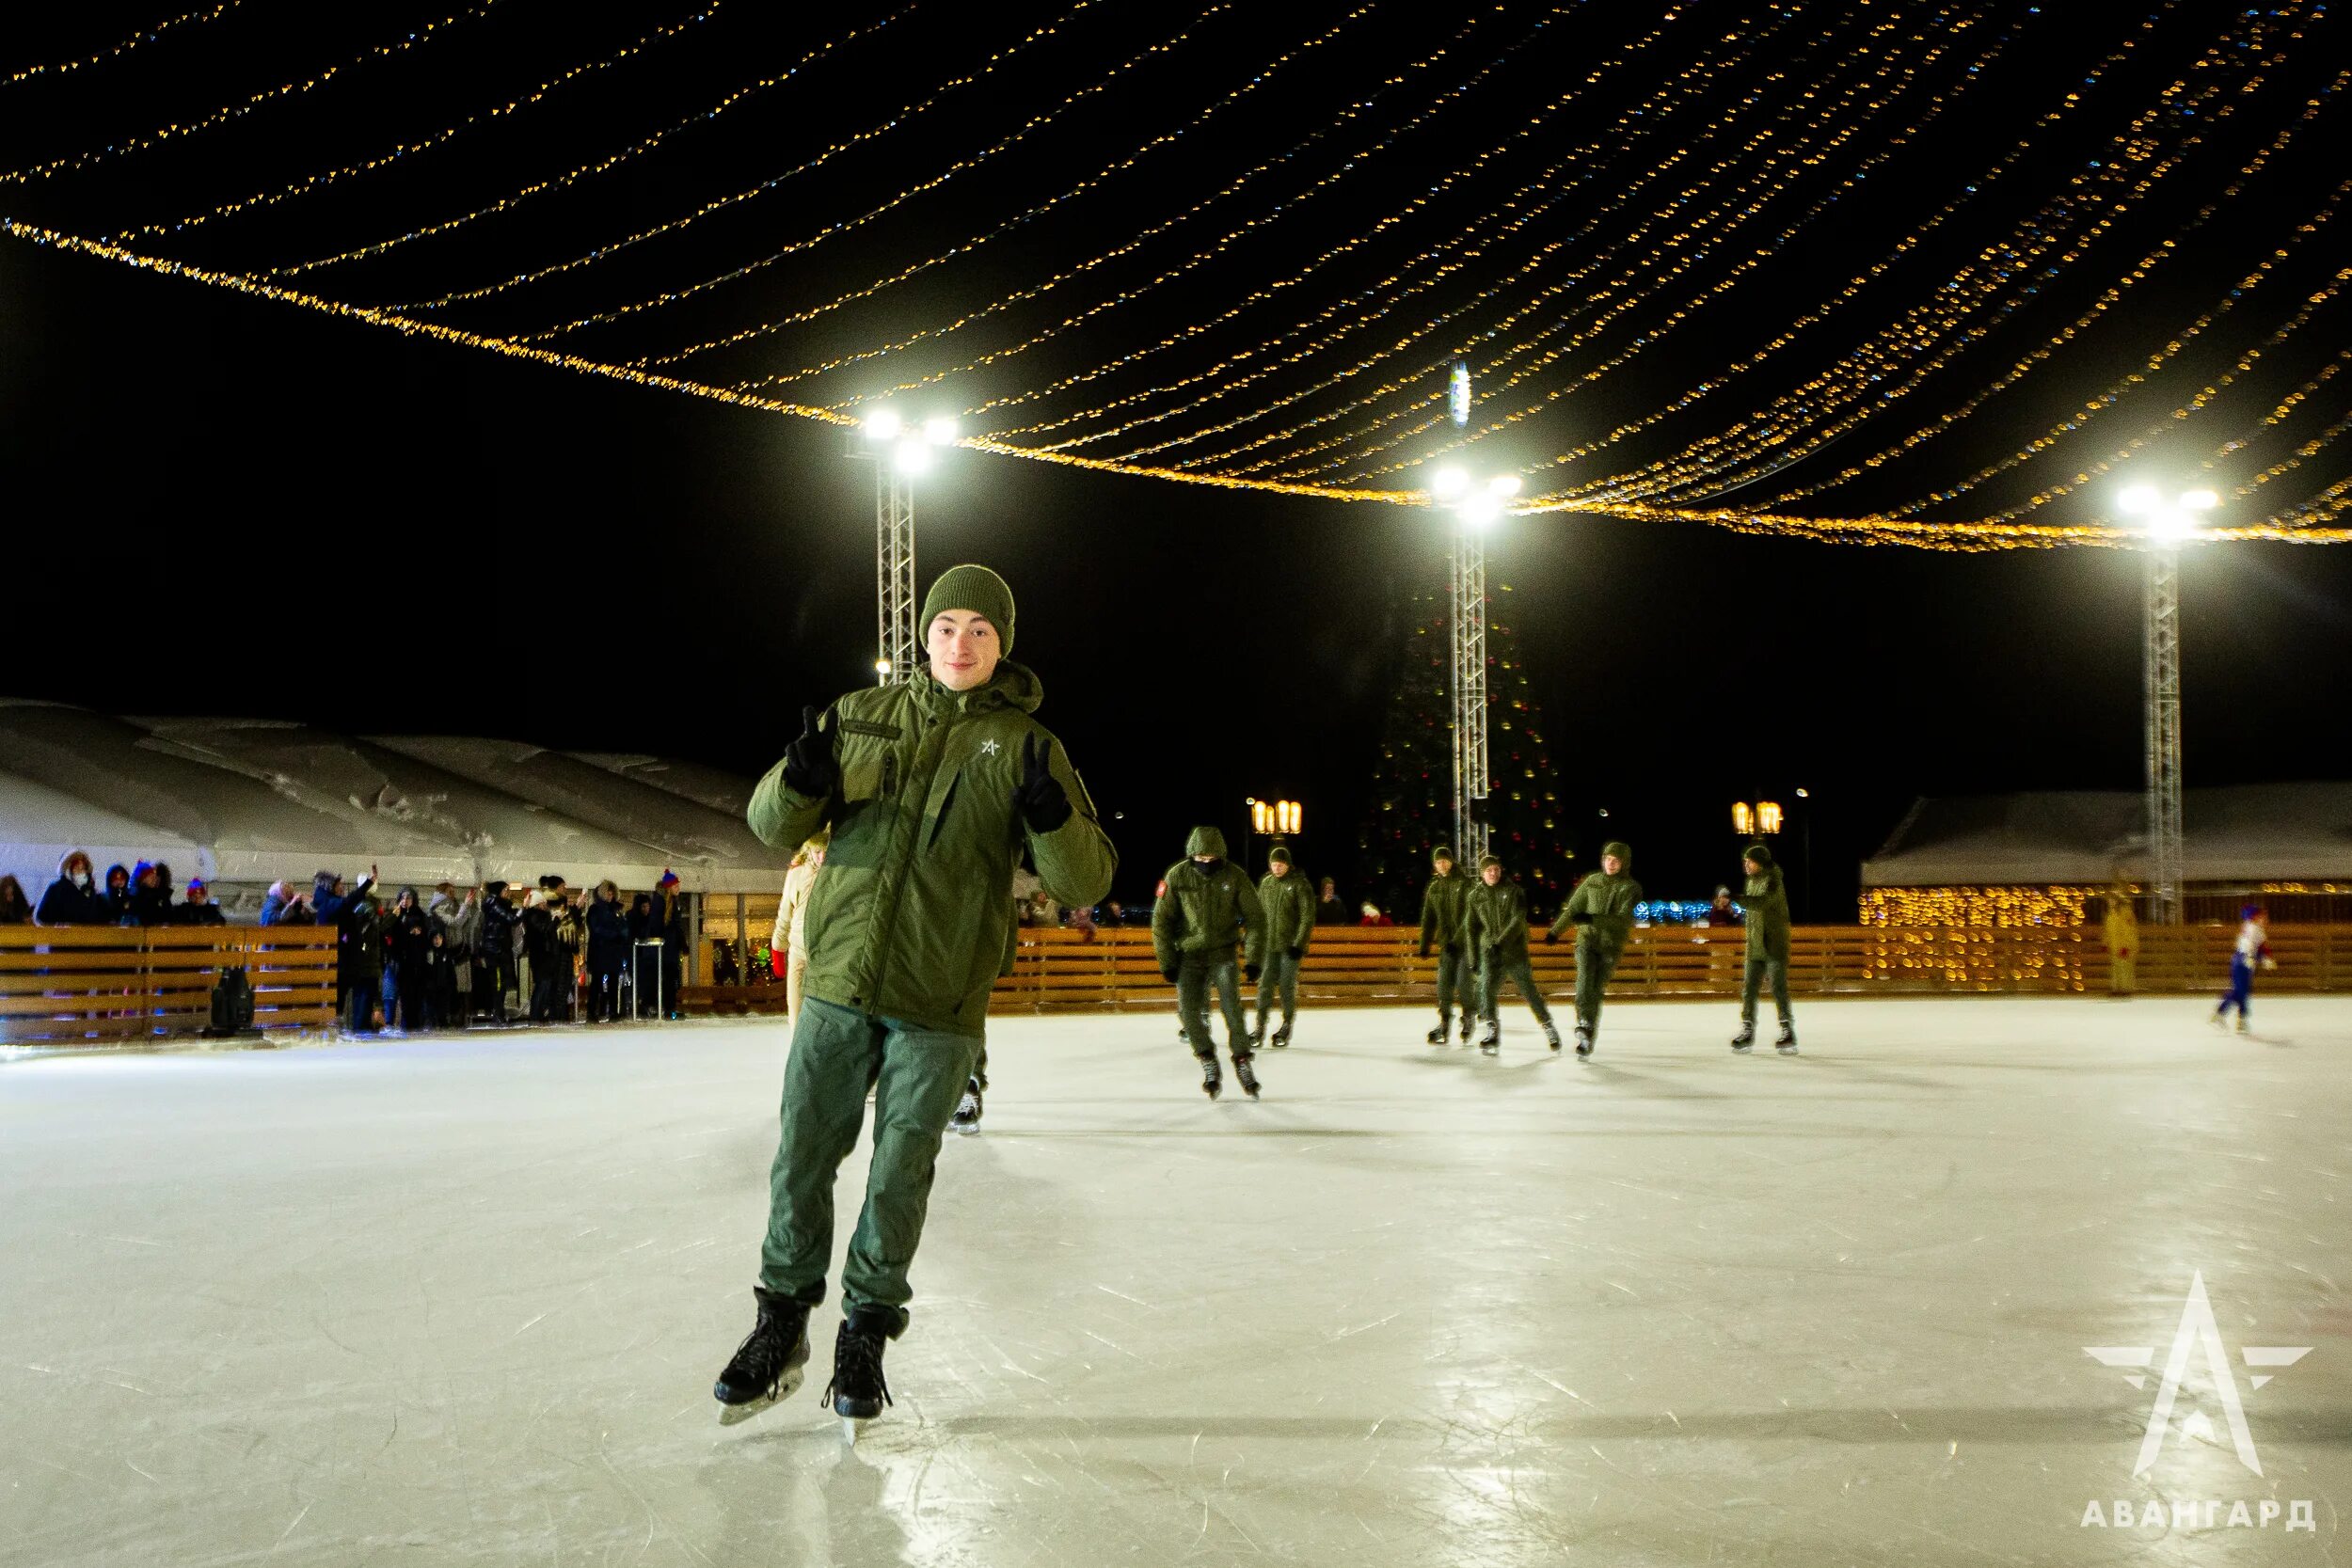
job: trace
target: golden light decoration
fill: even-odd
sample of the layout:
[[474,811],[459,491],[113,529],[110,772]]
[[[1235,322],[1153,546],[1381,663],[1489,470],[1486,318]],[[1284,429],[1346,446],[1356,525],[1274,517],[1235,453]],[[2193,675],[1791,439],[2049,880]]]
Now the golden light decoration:
[[209,8],[193,10],[151,25],[111,47],[86,56],[49,65],[34,65],[0,78],[0,88],[42,76],[61,76],[100,64],[125,54],[183,26],[212,22],[237,8],[244,0],[227,0]]

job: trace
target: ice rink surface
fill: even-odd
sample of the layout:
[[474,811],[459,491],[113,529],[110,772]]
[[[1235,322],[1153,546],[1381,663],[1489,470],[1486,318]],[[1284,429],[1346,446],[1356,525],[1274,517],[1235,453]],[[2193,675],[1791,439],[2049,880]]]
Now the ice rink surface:
[[[1293,1049],[1261,1055],[1265,1100],[1206,1102],[1168,1016],[995,1021],[986,1131],[944,1149],[908,1334],[888,1355],[897,1406],[851,1450],[819,1404],[835,1313],[821,1311],[809,1386],[751,1423],[721,1429],[708,1386],[749,1324],[785,1033],[774,1022],[494,1035],[310,1049],[20,1060],[0,1069],[0,1564],[1055,1564],[2344,1563],[2352,1489],[2352,999],[2263,999],[2253,1037],[2213,1033],[2197,999],[1820,1002],[1802,1011],[1804,1055],[1733,1057],[1722,1004],[1614,1006],[1593,1064],[1552,1055],[1516,1009],[1499,1059],[1423,1045],[1418,1010],[1311,1011]],[[2262,1473],[2244,1464],[2199,1333],[2153,1467],[2134,1471],[2199,1276]],[[2208,1500],[2214,1526],[2085,1524],[2086,1507]],[[2310,1349],[2257,1389],[2243,1347]],[[2147,1373],[2103,1365],[2085,1347],[2150,1347]],[[2317,1528],[2287,1533],[2300,1499]]]

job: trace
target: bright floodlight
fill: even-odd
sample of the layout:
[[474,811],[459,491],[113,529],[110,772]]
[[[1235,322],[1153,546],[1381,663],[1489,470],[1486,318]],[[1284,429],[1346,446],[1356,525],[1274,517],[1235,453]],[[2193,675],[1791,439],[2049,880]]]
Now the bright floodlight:
[[892,661],[885,657],[878,657],[875,662],[874,669],[878,675],[886,676],[892,672]]
[[884,444],[897,440],[902,429],[902,420],[896,410],[884,406],[865,417],[863,427],[866,438],[878,444]]
[[2153,486],[2142,484],[2127,487],[2119,496],[2119,507],[2126,514],[2138,515],[2155,512],[2162,506],[2162,500],[2158,491]]
[[931,448],[924,441],[915,437],[899,440],[895,451],[894,465],[900,473],[911,475],[922,474],[930,467]]
[[948,446],[953,444],[958,436],[958,421],[952,417],[940,416],[928,420],[923,426],[923,437],[933,446]]
[[1471,496],[1461,503],[1458,510],[1463,519],[1475,527],[1483,528],[1490,524],[1501,515],[1503,510],[1503,502],[1502,498],[1490,492]]
[[2147,529],[2152,535],[2161,538],[2179,539],[2192,534],[2196,529],[2195,518],[2185,510],[2168,508],[2157,512],[2149,518]]
[[2218,507],[2219,499],[2217,493],[2210,489],[2200,489],[2184,493],[2179,499],[2179,505],[2185,510],[2196,512],[2209,511]]
[[1487,485],[1488,490],[1497,497],[1507,498],[1518,495],[1521,488],[1521,478],[1516,474],[1504,474],[1489,479]]
[[1437,470],[1432,480],[1431,493],[1439,499],[1452,499],[1465,494],[1470,486],[1470,476],[1461,468],[1449,466]]

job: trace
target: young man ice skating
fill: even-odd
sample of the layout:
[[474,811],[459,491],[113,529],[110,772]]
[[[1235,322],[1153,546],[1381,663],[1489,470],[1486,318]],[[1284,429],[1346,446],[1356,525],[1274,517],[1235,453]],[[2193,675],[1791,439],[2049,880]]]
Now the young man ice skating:
[[1457,873],[1452,847],[1440,845],[1432,851],[1433,876],[1424,892],[1420,920],[1419,955],[1425,959],[1437,949],[1437,1001],[1440,1016],[1438,1025],[1426,1036],[1427,1044],[1443,1045],[1448,1039],[1457,998],[1461,1007],[1460,1038],[1466,1043],[1471,1038],[1472,1016],[1479,1011],[1479,983],[1464,925],[1470,880]]
[[1788,986],[1791,919],[1782,869],[1773,861],[1769,847],[1758,841],[1743,851],[1744,891],[1736,897],[1744,916],[1746,942],[1740,1029],[1730,1045],[1735,1052],[1747,1053],[1754,1043],[1756,1013],[1760,982],[1769,978],[1778,1018],[1777,1050],[1786,1055],[1798,1053]]
[[2211,1018],[2217,1027],[2224,1027],[2232,1006],[2237,1008],[2237,1032],[2244,1034],[2250,1030],[2249,1004],[2255,968],[2276,969],[2267,940],[2265,910],[2250,903],[2241,909],[2242,925],[2233,951],[2229,989]]
[[1282,1021],[1269,1043],[1278,1050],[1290,1043],[1295,1017],[1299,969],[1314,925],[1314,896],[1305,879],[1295,873],[1288,847],[1278,843],[1269,853],[1269,872],[1258,886],[1259,901],[1264,912],[1267,934],[1257,1002],[1258,1015],[1252,1044],[1265,1044],[1270,1008],[1279,995]]
[[1481,858],[1478,882],[1467,891],[1463,929],[1470,951],[1477,955],[1476,996],[1481,1021],[1478,1048],[1489,1056],[1498,1053],[1500,991],[1504,977],[1513,980],[1541,1025],[1550,1049],[1558,1051],[1561,1039],[1532,973],[1528,951],[1528,926],[1524,895],[1518,883],[1504,879],[1502,863],[1490,853]]
[[1556,942],[1561,932],[1572,925],[1577,928],[1576,1054],[1588,1058],[1593,1053],[1604,991],[1632,930],[1635,907],[1643,896],[1641,886],[1629,877],[1630,849],[1623,841],[1611,841],[1602,847],[1601,869],[1585,877],[1547,932],[1546,942]]
[[907,1324],[908,1269],[918,1244],[939,1146],[982,1042],[989,992],[1009,954],[1011,869],[1025,847],[1045,884],[1069,902],[1091,903],[1108,891],[1116,859],[1081,782],[1052,736],[1032,716],[1042,695],[1037,676],[1008,657],[1014,641],[1014,598],[994,572],[963,564],[934,582],[921,612],[930,665],[913,683],[852,690],[822,713],[803,708],[803,732],[755,790],[747,819],[763,843],[795,848],[829,826],[830,852],[803,919],[810,956],[785,1076],[755,1328],[718,1377],[723,1420],[738,1420],[796,1388],[808,1355],[807,1315],[825,1296],[836,1171],[858,1139],[869,1084],[875,1094],[874,1147],[866,1191],[841,1279],[844,1307],[828,1398],[850,1429],[889,1403],[882,1355]]
[[1227,861],[1221,832],[1214,827],[1198,827],[1189,834],[1185,858],[1168,869],[1152,919],[1154,952],[1162,975],[1177,988],[1182,1034],[1203,1069],[1202,1090],[1213,1100],[1220,1095],[1221,1081],[1207,1008],[1211,987],[1216,990],[1228,1029],[1228,1042],[1237,1082],[1253,1101],[1259,1094],[1234,971],[1235,942],[1248,941],[1247,978],[1257,979],[1266,946],[1267,917],[1245,874]]

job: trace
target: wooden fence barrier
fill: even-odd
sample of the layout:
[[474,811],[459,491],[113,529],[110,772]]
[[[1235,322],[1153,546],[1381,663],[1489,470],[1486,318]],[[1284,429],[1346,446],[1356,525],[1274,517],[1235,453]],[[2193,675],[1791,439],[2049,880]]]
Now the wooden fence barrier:
[[266,1030],[326,1026],[334,1021],[337,933],[331,927],[47,927],[0,926],[0,1043],[115,1044],[197,1031],[208,1024],[211,989],[223,968],[244,966],[254,990],[255,1027]]

